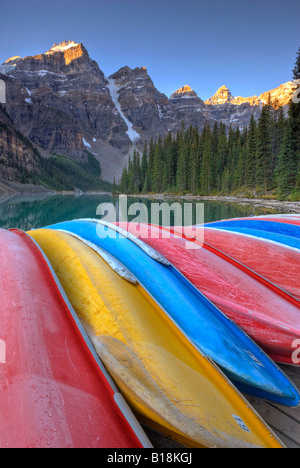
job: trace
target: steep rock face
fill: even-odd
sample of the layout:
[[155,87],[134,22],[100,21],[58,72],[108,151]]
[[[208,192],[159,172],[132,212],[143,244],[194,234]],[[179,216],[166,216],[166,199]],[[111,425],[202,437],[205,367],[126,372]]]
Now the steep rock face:
[[203,115],[204,105],[203,101],[199,98],[197,94],[188,84],[173,93],[170,97],[168,106],[165,110],[165,119],[168,125],[168,130],[175,134],[181,127],[183,121],[187,129],[190,126],[196,126],[201,130],[207,122]]
[[38,171],[39,158],[34,150],[34,147],[18,132],[10,118],[2,107],[0,105],[0,179],[8,181],[19,181],[28,176],[33,171]]
[[44,54],[22,59],[18,58],[9,59],[0,69],[7,86],[7,101],[6,108],[19,129],[27,135],[39,148],[42,153],[46,155],[52,152],[59,153],[79,161],[87,156],[83,150],[88,149],[100,160],[102,155],[98,149],[102,142],[108,142],[114,147],[126,153],[130,146],[130,140],[126,134],[126,126],[120,115],[116,112],[107,85],[107,80],[95,61],[90,59],[87,51],[82,44],[67,41],[54,46]]
[[213,97],[205,101],[205,104],[210,105],[215,105],[228,104],[232,103],[233,99],[234,99],[227,86],[223,85],[223,86],[219,88]]
[[194,90],[188,85],[184,85],[186,86],[181,87],[170,96],[170,99],[191,98],[198,97]]
[[119,106],[119,113],[123,114],[127,127],[137,133],[131,132],[131,140],[148,139],[152,136],[166,133],[166,128],[162,119],[163,109],[168,103],[168,98],[157,90],[147,72],[146,67],[138,67],[133,70],[128,67],[124,67],[109,77],[110,82],[115,86],[116,94],[113,100],[117,99]]
[[235,128],[238,126],[242,128],[248,126],[252,115],[257,120],[260,114],[262,102],[256,96],[247,98],[237,97],[233,96],[227,86],[224,85],[218,89],[214,96],[204,102],[206,106],[204,113],[206,118],[212,121],[223,122],[227,127],[231,126]]
[[253,115],[256,120],[258,119],[261,111],[261,105],[252,105],[247,102],[238,105],[231,103],[227,103],[215,105],[206,105],[203,111],[203,115],[206,120],[212,125],[216,122],[218,123],[223,122],[228,129],[230,127],[235,128],[239,127],[242,129],[250,124],[251,115]]

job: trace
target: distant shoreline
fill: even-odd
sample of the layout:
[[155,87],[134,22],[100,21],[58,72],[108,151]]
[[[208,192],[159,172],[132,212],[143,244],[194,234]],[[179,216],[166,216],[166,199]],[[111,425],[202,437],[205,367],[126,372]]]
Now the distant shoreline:
[[142,194],[129,194],[128,197],[139,198],[143,198],[159,200],[165,200],[170,199],[177,200],[196,200],[221,201],[243,205],[248,205],[259,207],[263,207],[289,213],[300,213],[300,201],[293,202],[291,201],[282,201],[274,199],[252,198],[243,197],[225,196],[210,196],[182,195],[151,194],[146,195]]
[[[200,196],[188,194],[184,195],[161,194],[128,194],[127,196],[131,198],[144,198],[156,200],[188,200],[195,201],[197,200],[220,201],[242,205],[261,207],[289,213],[300,213],[300,201],[282,201],[274,199],[254,198],[227,196]],[[79,190],[69,191],[55,191],[42,186],[38,186],[31,184],[22,184],[14,182],[7,182],[0,181],[0,198],[9,195],[13,196],[36,195],[43,195],[47,196],[60,195],[113,195],[109,192],[99,191],[88,191],[84,192]]]
[[58,195],[91,195],[95,194],[100,195],[100,194],[111,195],[111,192],[99,191],[88,191],[84,192],[80,190],[74,190],[70,191],[66,190],[60,191],[53,190],[41,185],[27,184],[23,184],[16,182],[9,182],[0,180],[0,197],[9,195],[14,196],[21,195]]

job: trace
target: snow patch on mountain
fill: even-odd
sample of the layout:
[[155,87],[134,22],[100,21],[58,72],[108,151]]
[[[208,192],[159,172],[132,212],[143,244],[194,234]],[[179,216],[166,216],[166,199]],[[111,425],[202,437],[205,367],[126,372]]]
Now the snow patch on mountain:
[[11,72],[15,70],[15,65],[3,64],[1,65],[0,66],[0,73],[4,75],[8,75]]
[[48,55],[54,53],[60,52],[64,52],[70,48],[79,46],[79,44],[73,41],[65,41],[67,42],[62,42],[59,44],[54,44],[54,45],[50,50],[45,53]]
[[128,130],[127,132],[126,132],[131,141],[133,142],[137,141],[140,137],[140,136],[133,128],[133,124],[127,119],[122,110],[120,104],[118,100],[118,93],[120,89],[115,83],[115,80],[111,78],[107,78],[108,83],[107,87],[110,93],[113,102],[120,115],[124,121],[127,126]]
[[85,146],[89,148],[91,148],[91,146],[83,137],[83,141],[84,145]]

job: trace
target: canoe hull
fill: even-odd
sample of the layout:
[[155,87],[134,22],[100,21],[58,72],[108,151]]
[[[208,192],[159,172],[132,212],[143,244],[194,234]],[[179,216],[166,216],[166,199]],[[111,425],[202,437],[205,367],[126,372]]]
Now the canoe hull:
[[1,269],[0,296],[1,308],[0,335],[2,347],[0,367],[0,383],[1,395],[0,416],[1,420],[0,433],[0,443],[2,447],[35,448],[125,447],[141,447],[142,443],[134,432],[115,401],[116,392],[111,385],[110,377],[104,374],[93,356],[68,307],[42,253],[30,237],[19,231],[11,232],[0,230],[0,259]]
[[166,266],[153,259],[131,240],[119,233],[96,222],[88,220],[79,220],[57,224],[51,228],[74,233],[101,247],[115,257],[122,263],[136,276],[143,286],[195,344],[202,353],[208,356],[215,362],[237,387],[250,394],[269,399],[277,403],[296,407],[299,403],[299,393],[287,378],[282,374],[274,363],[245,333],[230,320],[188,280],[175,268],[170,264]]
[[268,241],[264,239],[256,239],[250,236],[240,234],[212,228],[204,227],[204,237],[206,243],[221,251],[240,262],[288,293],[300,300],[300,253],[295,250],[285,248],[285,247]]
[[[185,229],[185,236],[181,237],[174,230],[160,227],[155,235],[154,227],[140,225],[140,233],[146,243],[157,250],[178,268],[182,274],[186,277],[225,314],[238,325],[276,362],[297,365],[299,360],[295,358],[295,345],[300,339],[300,302],[263,278],[234,260],[233,256],[228,257],[223,251],[214,249],[208,241],[210,234],[218,230],[204,227],[204,243],[198,248],[189,249],[189,229]],[[224,231],[218,231],[221,245],[223,234],[229,236],[230,234]],[[136,229],[130,222],[127,227],[130,231]],[[239,243],[235,242],[233,246],[237,247]],[[252,257],[253,253],[248,251]],[[198,245],[194,243],[194,248]],[[263,259],[259,259],[262,264]]]
[[[267,446],[273,437],[249,406],[212,362],[201,354],[169,317],[140,285],[126,279],[119,269],[113,269],[111,259],[101,257],[104,252],[67,233],[53,230],[31,231],[32,236],[38,241],[47,254],[60,278],[78,314],[89,333],[95,348],[124,395],[143,422],[187,446],[228,447]],[[243,421],[250,432],[246,432],[239,426],[238,421]]]
[[211,227],[223,230],[235,232],[248,235],[256,238],[260,238],[268,240],[277,244],[281,244],[294,249],[300,249],[300,226],[295,225],[264,220],[239,219],[239,220],[218,221],[218,222],[204,224],[207,227]]

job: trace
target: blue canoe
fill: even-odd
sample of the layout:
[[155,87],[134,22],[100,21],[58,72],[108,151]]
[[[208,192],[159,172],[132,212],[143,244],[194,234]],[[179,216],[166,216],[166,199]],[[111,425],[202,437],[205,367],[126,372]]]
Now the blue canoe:
[[205,223],[205,227],[229,231],[246,235],[278,243],[293,248],[300,249],[300,227],[298,226],[269,221],[263,221],[247,219],[242,220],[228,220],[209,223]]
[[294,237],[300,241],[300,226],[295,225],[291,224],[287,224],[274,221],[262,220],[247,218],[248,219],[229,220],[219,221],[211,223],[206,224],[206,226],[230,227],[239,228],[244,228],[263,231],[290,237]]
[[236,386],[241,391],[247,394],[263,398],[287,406],[298,406],[300,401],[299,392],[293,384],[277,366],[244,332],[231,321],[200,292],[175,268],[155,251],[144,243],[132,237],[127,237],[126,233],[116,226],[106,226],[96,220],[76,220],[57,224],[47,228],[62,230],[78,236],[84,240],[97,246],[109,253],[130,270],[141,284],[189,338],[199,350],[203,354],[210,357]]

